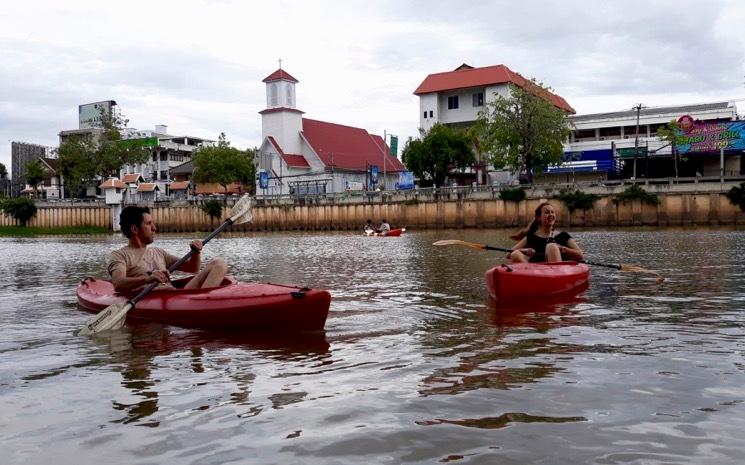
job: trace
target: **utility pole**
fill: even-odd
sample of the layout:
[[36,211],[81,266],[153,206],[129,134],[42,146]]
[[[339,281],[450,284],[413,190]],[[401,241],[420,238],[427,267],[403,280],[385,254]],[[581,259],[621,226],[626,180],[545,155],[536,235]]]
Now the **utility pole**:
[[642,108],[646,108],[640,103],[635,106],[632,109],[637,111],[636,122],[635,140],[634,151],[633,175],[633,179],[636,180],[637,166],[637,158],[639,138],[639,129],[640,113]]
[[387,156],[385,148],[386,148],[387,140],[387,134],[385,129],[384,132],[384,145],[382,149],[383,151],[383,166],[384,170],[383,181],[383,191],[387,190],[386,189],[386,160]]

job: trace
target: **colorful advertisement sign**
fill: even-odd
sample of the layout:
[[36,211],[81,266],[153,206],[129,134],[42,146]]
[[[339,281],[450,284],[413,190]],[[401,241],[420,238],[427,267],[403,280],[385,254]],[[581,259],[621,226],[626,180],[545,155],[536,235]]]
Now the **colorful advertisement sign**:
[[371,184],[377,184],[378,180],[378,175],[379,171],[377,165],[372,165],[370,168],[370,172]]
[[403,171],[399,173],[398,189],[403,190],[407,190],[414,189],[414,176],[412,172],[408,171]]
[[690,128],[686,131],[681,128],[676,131],[677,137],[676,145],[677,149],[680,154],[690,154],[710,152],[719,152],[722,148],[726,151],[731,150],[745,150],[745,122],[741,121],[732,121],[734,122],[714,123],[707,123],[697,122],[684,125]]

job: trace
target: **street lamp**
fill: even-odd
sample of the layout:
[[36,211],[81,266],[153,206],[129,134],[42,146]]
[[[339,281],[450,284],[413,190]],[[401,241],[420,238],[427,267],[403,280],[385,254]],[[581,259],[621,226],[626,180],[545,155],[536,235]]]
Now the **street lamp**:
[[639,138],[639,129],[640,113],[643,108],[647,108],[640,103],[635,106],[631,109],[637,111],[636,122],[635,140],[634,151],[633,175],[633,179],[636,180],[636,172],[637,158]]

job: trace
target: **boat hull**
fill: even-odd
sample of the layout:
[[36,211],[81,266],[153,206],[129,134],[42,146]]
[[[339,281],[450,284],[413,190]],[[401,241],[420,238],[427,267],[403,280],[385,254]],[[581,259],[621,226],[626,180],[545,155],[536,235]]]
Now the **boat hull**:
[[392,229],[386,234],[382,234],[371,231],[365,231],[364,234],[366,236],[373,237],[371,236],[380,237],[398,237],[407,229],[405,228],[395,228],[397,229]]
[[[323,330],[328,313],[331,297],[328,291],[265,283],[245,283],[227,277],[220,287],[190,290],[182,289],[157,289],[150,292],[127,313],[127,321],[149,321],[191,328],[230,330],[247,330],[310,331]],[[87,277],[76,289],[79,307],[94,314],[113,304],[124,304],[131,297],[115,293],[111,282]]]
[[485,276],[490,297],[500,302],[513,302],[523,300],[553,299],[573,296],[587,289],[589,285],[589,269],[586,264],[568,261],[566,262],[544,263],[521,263],[505,264],[492,268],[486,272]]

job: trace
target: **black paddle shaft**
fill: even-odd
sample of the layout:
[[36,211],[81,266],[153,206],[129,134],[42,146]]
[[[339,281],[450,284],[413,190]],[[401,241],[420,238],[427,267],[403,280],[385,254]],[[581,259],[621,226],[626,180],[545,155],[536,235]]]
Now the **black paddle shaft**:
[[[584,263],[590,265],[605,267],[620,270],[622,269],[622,266],[618,264],[607,264],[584,260],[580,260],[579,263]],[[505,248],[497,247],[487,245],[483,245],[484,250],[490,250],[506,252],[511,252],[514,250]]]
[[[207,243],[226,228],[233,224],[233,220],[229,218],[224,222],[201,242],[204,247]],[[133,306],[147,294],[160,284],[159,282],[153,282],[148,285],[139,293],[128,302]],[[176,270],[188,260],[189,260],[196,251],[192,248],[189,252],[168,268],[168,272],[170,273]]]

